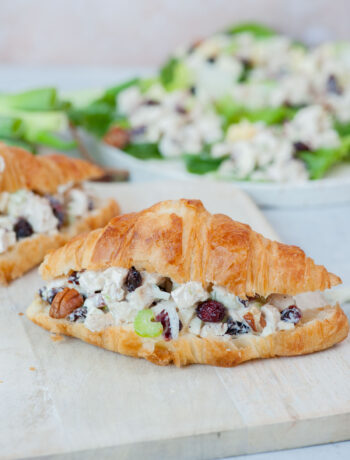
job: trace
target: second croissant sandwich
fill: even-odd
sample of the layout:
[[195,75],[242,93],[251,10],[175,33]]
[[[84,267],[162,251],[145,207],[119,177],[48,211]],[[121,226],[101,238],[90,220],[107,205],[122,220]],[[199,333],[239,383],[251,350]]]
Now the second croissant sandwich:
[[62,155],[50,155],[37,157],[22,149],[8,146],[0,142],[0,283],[4,284],[18,277],[41,262],[48,251],[57,248],[79,233],[102,227],[119,212],[119,206],[113,199],[101,200],[87,189],[83,181],[98,178],[104,175],[104,171],[97,166],[82,160],[70,158]]
[[348,323],[345,315],[339,306],[330,306],[320,292],[340,283],[340,278],[313,262],[301,249],[269,240],[254,231],[248,226],[234,221],[224,215],[213,215],[206,211],[201,202],[192,200],[164,201],[141,212],[116,217],[103,229],[93,231],[87,236],[77,238],[47,256],[39,270],[47,282],[27,311],[28,318],[52,332],[67,334],[107,349],[131,356],[141,357],[161,365],[173,362],[178,366],[194,363],[202,363],[223,366],[232,366],[251,359],[304,354],[327,348],[343,340],[348,334]]

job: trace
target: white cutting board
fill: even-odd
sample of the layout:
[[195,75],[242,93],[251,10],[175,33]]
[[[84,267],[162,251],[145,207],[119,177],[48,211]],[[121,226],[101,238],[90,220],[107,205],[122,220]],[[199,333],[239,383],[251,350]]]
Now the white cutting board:
[[[35,291],[43,284],[35,270],[0,292],[0,458],[9,458],[59,454],[59,458],[100,459],[110,458],[165,459],[203,459],[350,439],[350,339],[329,350],[303,357],[273,359],[249,362],[235,368],[227,369],[196,365],[181,369],[173,367],[158,367],[148,362],[118,355],[70,338],[55,343],[47,332],[20,315],[31,301]],[[253,226],[258,231],[273,239],[277,236],[257,208],[246,195],[226,184],[157,183],[98,186],[99,190],[120,200],[123,211],[137,210],[163,199],[184,197],[201,199],[210,211],[226,213]]]

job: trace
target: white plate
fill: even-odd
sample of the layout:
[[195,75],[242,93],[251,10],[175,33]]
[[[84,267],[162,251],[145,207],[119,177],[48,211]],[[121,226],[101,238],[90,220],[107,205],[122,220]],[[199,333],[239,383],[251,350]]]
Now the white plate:
[[[350,164],[345,164],[335,168],[325,179],[296,183],[260,183],[233,181],[231,183],[247,192],[258,205],[287,207],[291,206],[322,205],[350,202]],[[94,153],[97,160],[105,165],[129,170],[133,182],[173,179],[177,180],[206,181],[213,182],[211,178],[188,173],[185,169],[184,164],[177,160],[139,160],[113,147],[98,142],[93,138],[84,134],[84,139],[89,150]]]

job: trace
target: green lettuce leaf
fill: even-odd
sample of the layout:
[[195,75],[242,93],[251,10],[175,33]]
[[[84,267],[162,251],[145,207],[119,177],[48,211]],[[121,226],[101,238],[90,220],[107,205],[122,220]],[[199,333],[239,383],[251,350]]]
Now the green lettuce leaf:
[[341,137],[350,135],[350,122],[341,122],[336,120],[334,123],[334,128],[338,133]]
[[341,144],[338,148],[332,149],[328,149],[324,148],[316,150],[312,152],[305,151],[298,153],[298,157],[302,159],[305,163],[308,169],[310,175],[310,179],[314,180],[322,178],[331,167],[340,162],[350,160],[350,136],[346,136],[348,137],[343,138]]
[[241,23],[233,26],[227,29],[226,32],[232,35],[241,33],[248,32],[255,36],[257,38],[265,38],[277,35],[277,33],[274,29],[259,23],[251,22],[247,22],[245,23]]
[[142,160],[155,159],[161,159],[163,158],[156,143],[131,143],[122,150],[134,157]]
[[112,107],[116,107],[116,99],[119,94],[119,93],[132,86],[138,85],[140,83],[140,79],[138,78],[133,78],[131,79],[126,81],[122,83],[110,88],[106,90],[104,94],[104,95],[97,101],[106,103],[112,106]]
[[258,109],[251,109],[235,103],[232,99],[226,98],[216,102],[216,109],[219,114],[223,116],[224,122],[224,129],[227,129],[231,124],[238,123],[244,119],[253,122],[263,121],[268,125],[280,124],[287,120],[289,120],[293,118],[298,110],[298,108],[284,106],[274,107],[269,107]]
[[196,155],[192,154],[184,154],[183,157],[186,167],[187,171],[194,174],[202,175],[207,173],[212,172],[217,170],[221,164],[227,157],[216,158],[212,158],[206,150],[200,154]]
[[124,90],[140,83],[140,79],[134,78],[106,90],[102,96],[84,107],[72,107],[67,110],[67,115],[70,121],[74,126],[78,126],[93,134],[99,138],[103,137],[112,125],[122,123],[121,126],[125,128],[126,119],[118,114],[117,102],[116,100],[119,93]]
[[191,86],[191,77],[190,72],[186,65],[180,60],[176,58],[171,57],[160,70],[159,76],[161,84],[169,91],[180,89],[184,89]]

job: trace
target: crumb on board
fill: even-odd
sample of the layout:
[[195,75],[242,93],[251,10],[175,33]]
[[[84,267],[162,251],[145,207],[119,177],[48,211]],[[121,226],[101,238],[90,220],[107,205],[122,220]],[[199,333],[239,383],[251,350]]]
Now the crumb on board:
[[23,312],[19,312],[18,314],[19,316],[23,316],[25,314]]
[[3,383],[3,380],[0,380],[0,383]]
[[61,335],[57,334],[51,334],[50,337],[53,342],[58,342],[63,340],[63,337]]
[[28,369],[31,371],[36,371],[36,368],[32,366]]

